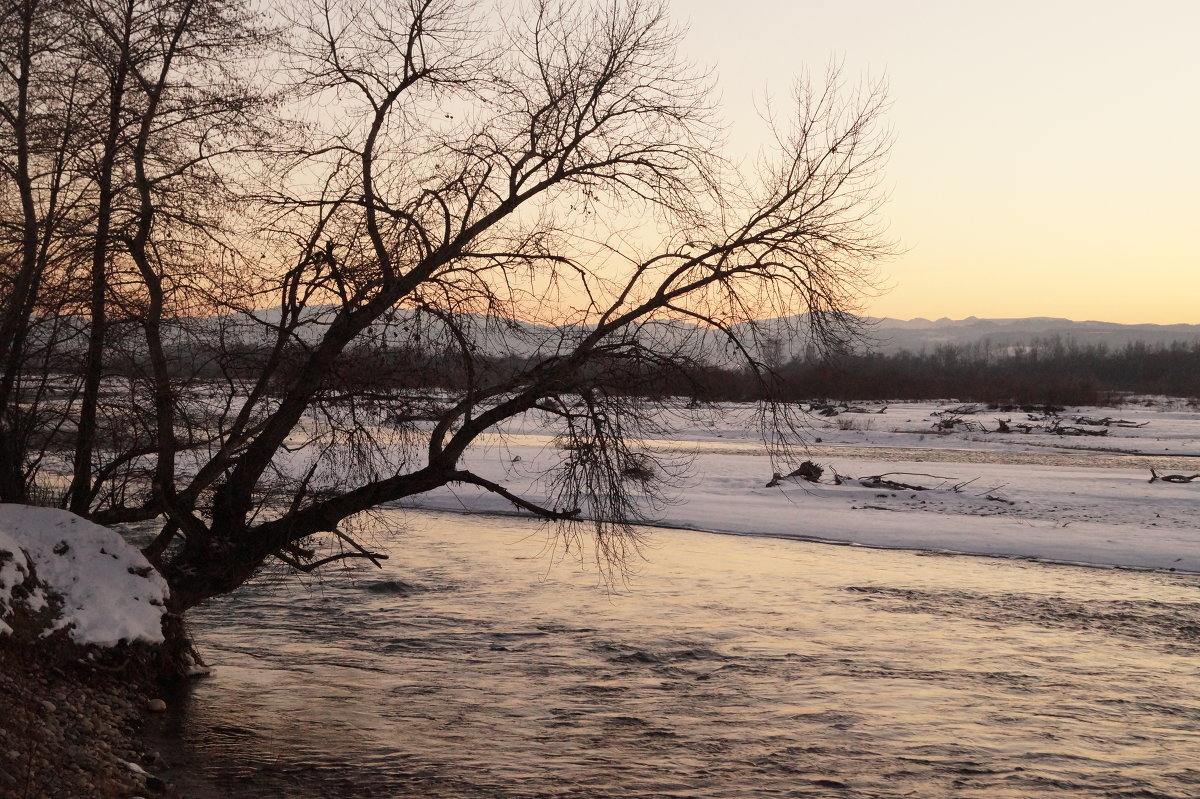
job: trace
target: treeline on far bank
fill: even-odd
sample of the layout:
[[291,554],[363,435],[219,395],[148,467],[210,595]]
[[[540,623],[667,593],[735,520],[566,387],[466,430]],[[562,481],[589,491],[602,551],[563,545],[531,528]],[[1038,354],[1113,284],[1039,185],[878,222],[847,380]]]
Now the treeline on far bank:
[[1118,349],[1054,338],[1020,346],[1000,347],[986,343],[940,346],[921,352],[849,353],[823,358],[794,359],[774,367],[769,387],[748,373],[717,369],[690,369],[686,374],[650,370],[641,374],[624,374],[618,391],[628,394],[690,396],[712,401],[753,401],[769,393],[782,400],[931,400],[947,398],[1004,405],[1109,405],[1129,394],[1149,394],[1191,398],[1200,398],[1200,341],[1166,345],[1132,343]]
[[[588,368],[594,383],[615,395],[694,398],[704,401],[755,401],[768,396],[789,401],[832,400],[924,400],[954,398],[963,401],[1021,405],[1107,405],[1130,393],[1200,398],[1200,341],[1167,345],[1133,343],[1120,348],[1052,339],[1003,348],[985,343],[940,346],[924,352],[848,353],[822,358],[798,358],[772,366],[770,372],[756,376],[749,372],[678,361],[597,358]],[[326,392],[333,396],[367,396],[380,392],[420,388],[463,390],[474,380],[485,384],[509,380],[528,368],[527,358],[474,355],[469,368],[460,354],[452,350],[430,351],[407,347],[364,347],[333,376]],[[201,380],[257,373],[270,353],[257,347],[227,347],[217,352],[194,346],[176,353],[170,362],[182,373]],[[136,376],[145,370],[137,357],[109,365],[110,371]],[[284,359],[303,369],[305,353],[302,348],[284,353]]]
[[957,398],[966,401],[1010,404],[1099,405],[1111,403],[1124,394],[1155,394],[1189,398],[1200,397],[1200,342],[1153,345],[1139,342],[1116,348],[1055,338],[1021,346],[1000,348],[984,343],[939,346],[929,351],[913,352],[850,354],[822,360],[794,360],[779,369],[785,395],[861,400]]
[[[1131,393],[1200,398],[1200,342],[1178,342],[1168,345],[1133,343],[1117,348],[1053,338],[1024,345],[1001,347],[984,342],[966,345],[942,345],[923,352],[849,353],[822,358],[798,358],[772,367],[773,376],[765,382],[746,371],[689,365],[685,368],[664,369],[659,363],[609,365],[609,380],[601,380],[613,393],[646,396],[679,396],[711,401],[754,401],[770,394],[783,400],[926,400],[952,398],[964,401],[1022,405],[1105,405]],[[426,376],[437,375],[436,382],[456,383],[456,366],[445,362],[426,371]],[[508,365],[503,358],[489,364],[492,370],[503,372]]]

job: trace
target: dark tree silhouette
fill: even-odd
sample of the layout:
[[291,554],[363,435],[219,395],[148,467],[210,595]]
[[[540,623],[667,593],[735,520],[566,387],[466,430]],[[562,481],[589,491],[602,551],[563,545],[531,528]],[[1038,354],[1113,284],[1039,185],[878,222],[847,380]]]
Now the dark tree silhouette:
[[[279,52],[264,60],[285,64],[292,88],[281,98],[270,141],[238,139],[229,125],[254,123],[248,87],[210,80],[211,113],[188,116],[186,125],[210,125],[196,150],[156,134],[193,105],[167,102],[213,63],[200,57],[168,65],[171,43],[206,40],[181,17],[154,64],[127,79],[140,98],[119,126],[116,151],[122,181],[110,204],[129,216],[116,233],[87,228],[93,246],[79,325],[91,342],[81,400],[59,398],[72,413],[63,450],[22,475],[24,486],[52,484],[53,461],[74,475],[65,503],[102,523],[162,520],[161,532],[145,552],[170,582],[175,614],[239,586],[272,558],[306,571],[340,558],[380,558],[344,524],[370,508],[454,483],[478,486],[560,526],[568,541],[589,534],[602,558],[618,560],[635,541],[632,525],[652,509],[676,473],[639,443],[664,423],[657,401],[636,396],[640,385],[702,381],[706,364],[736,365],[769,391],[779,352],[766,361],[757,319],[803,313],[811,342],[842,351],[853,336],[859,297],[871,288],[872,262],[890,251],[877,226],[880,172],[888,147],[882,86],[846,89],[833,69],[822,82],[799,81],[791,109],[768,114],[773,144],[748,168],[723,160],[710,77],[680,59],[679,38],[661,3],[619,0],[599,4],[536,2],[500,22],[478,14],[476,4],[433,0],[318,2],[286,19]],[[532,411],[544,415],[562,446],[548,501],[528,497],[462,467],[463,453],[506,420]],[[760,413],[765,440],[784,448],[800,434],[792,405],[766,401]],[[106,397],[127,398],[119,421],[132,437],[101,436]],[[223,28],[239,44],[270,45],[230,11]],[[159,192],[183,177],[208,180],[214,197]],[[131,324],[117,332],[103,314],[116,306]],[[93,192],[102,200],[109,177],[101,158]],[[490,343],[507,341],[511,358],[492,358]]]

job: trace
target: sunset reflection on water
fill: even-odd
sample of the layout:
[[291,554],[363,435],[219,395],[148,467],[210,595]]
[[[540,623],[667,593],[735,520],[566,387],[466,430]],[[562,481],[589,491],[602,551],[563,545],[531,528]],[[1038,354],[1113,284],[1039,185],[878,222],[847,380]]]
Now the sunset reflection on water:
[[409,528],[383,572],[363,570],[313,586],[262,584],[199,613],[194,629],[217,674],[197,684],[165,745],[184,766],[176,776],[188,796],[586,796],[590,797],[901,796],[939,797],[1130,796],[1194,797],[1200,789],[1200,698],[1200,577],[1187,575],[1092,569],[659,530],[627,582],[609,588],[591,565],[548,557],[539,526],[511,519],[411,512],[388,521]]

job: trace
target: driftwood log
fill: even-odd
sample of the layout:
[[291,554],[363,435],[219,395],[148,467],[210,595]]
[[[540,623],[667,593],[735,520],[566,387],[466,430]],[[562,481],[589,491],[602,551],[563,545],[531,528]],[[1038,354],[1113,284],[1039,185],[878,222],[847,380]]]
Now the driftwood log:
[[1085,416],[1077,416],[1073,418],[1076,424],[1094,426],[1102,426],[1106,427],[1113,426],[1127,428],[1140,428],[1149,425],[1149,420],[1139,423],[1128,420],[1116,419],[1109,417],[1098,418]]
[[1048,432],[1063,436],[1107,436],[1109,432],[1109,428],[1105,427],[1098,429],[1089,429],[1085,427],[1081,427],[1066,425],[1056,425],[1048,428]]
[[1154,468],[1150,468],[1151,476],[1149,482],[1161,481],[1171,483],[1189,483],[1200,478],[1200,473],[1187,476],[1179,474],[1165,475],[1159,475]]

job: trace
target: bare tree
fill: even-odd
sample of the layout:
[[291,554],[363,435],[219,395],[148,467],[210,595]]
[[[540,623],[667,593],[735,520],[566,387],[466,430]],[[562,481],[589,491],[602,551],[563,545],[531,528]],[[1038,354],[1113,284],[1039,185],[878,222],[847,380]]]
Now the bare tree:
[[77,332],[56,317],[71,298],[72,237],[78,225],[77,214],[83,190],[76,176],[78,150],[86,144],[81,109],[87,102],[80,89],[80,72],[62,54],[68,48],[66,16],[61,5],[40,0],[8,0],[0,5],[0,179],[0,502],[24,499],[34,457],[66,420],[61,413],[48,412],[44,400],[54,355]]
[[0,186],[4,197],[19,200],[3,211],[6,250],[0,276],[9,289],[1,317],[4,364],[0,406],[0,501],[21,501],[32,496],[85,514],[97,507],[126,504],[129,489],[155,469],[143,460],[158,453],[167,462],[179,446],[165,395],[183,390],[182,382],[167,390],[162,320],[206,310],[203,298],[216,287],[210,263],[227,247],[230,161],[244,151],[258,151],[263,133],[255,124],[268,101],[251,78],[238,74],[271,34],[238,0],[82,0],[67,3],[15,0],[5,5],[0,35],[4,72],[13,90],[5,94],[3,118],[13,146]]
[[[170,581],[175,613],[238,587],[272,558],[306,572],[336,559],[382,557],[349,533],[344,523],[371,508],[450,484],[476,485],[558,525],[568,541],[591,535],[602,558],[619,559],[636,542],[633,524],[652,512],[679,471],[641,443],[669,431],[656,403],[639,395],[651,376],[669,373],[686,381],[705,364],[739,362],[769,390],[772,378],[760,341],[783,332],[763,317],[800,318],[819,344],[839,347],[852,335],[858,299],[871,287],[872,262],[890,250],[878,227],[879,179],[889,140],[879,122],[886,102],[880,85],[847,91],[834,71],[822,85],[800,82],[791,113],[771,118],[774,145],[747,169],[722,159],[710,78],[679,57],[680,36],[661,3],[641,0],[534,2],[499,22],[456,0],[320,0],[286,21],[295,136],[259,148],[253,164],[260,191],[240,208],[255,224],[194,282],[180,277],[181,264],[151,247],[154,180],[143,169],[158,145],[132,128],[134,209],[119,250],[128,257],[130,291],[142,299],[140,343],[130,344],[130,359],[147,365],[153,418],[140,417],[146,447],[112,455],[122,469],[90,475],[71,503],[101,522],[163,519],[163,530],[146,552]],[[462,466],[464,452],[505,421],[526,413],[542,413],[560,437],[561,457],[547,478],[549,498],[529,497]],[[786,448],[800,433],[791,405],[762,403],[762,431],[772,448]],[[486,344],[495,338],[526,339],[523,356],[498,360]],[[141,73],[132,85],[154,103],[154,79]],[[173,371],[172,357],[193,364],[186,380]]]
[[[243,2],[222,0],[86,0],[77,9],[80,60],[100,76],[97,103],[102,110],[91,178],[95,190],[95,218],[89,230],[91,256],[87,312],[89,324],[68,505],[76,513],[87,513],[104,482],[93,478],[106,455],[96,451],[102,431],[100,397],[110,332],[110,305],[127,324],[137,329],[146,360],[147,404],[155,409],[137,451],[154,447],[156,481],[168,487],[175,456],[175,388],[171,388],[162,325],[164,314],[181,315],[202,307],[203,290],[191,287],[203,270],[199,257],[224,247],[221,199],[227,194],[226,177],[214,164],[255,140],[255,110],[265,99],[235,73],[236,66],[245,66],[244,53],[267,37]],[[125,462],[130,448],[107,452]]]

